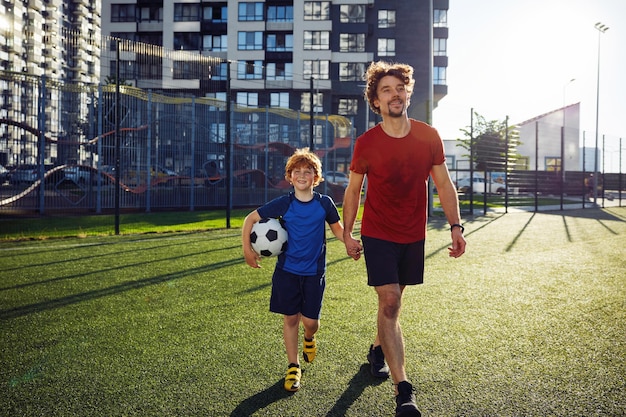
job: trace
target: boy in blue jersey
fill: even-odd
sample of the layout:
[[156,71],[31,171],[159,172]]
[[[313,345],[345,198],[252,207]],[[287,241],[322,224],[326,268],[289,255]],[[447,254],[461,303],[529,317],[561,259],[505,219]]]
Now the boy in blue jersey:
[[326,242],[325,223],[328,223],[334,236],[343,242],[343,228],[338,211],[331,197],[319,193],[313,190],[322,180],[322,165],[319,157],[308,149],[297,149],[286,163],[285,178],[294,188],[293,192],[276,198],[250,213],[245,219],[242,229],[242,241],[244,256],[247,264],[254,268],[260,268],[259,262],[260,256],[251,248],[250,235],[253,225],[263,218],[279,218],[288,232],[287,250],[278,256],[272,280],[272,288],[270,302],[270,311],[283,315],[283,337],[289,363],[283,387],[288,391],[297,391],[300,387],[301,373],[298,350],[300,321],[304,327],[303,357],[306,362],[312,362],[316,356],[317,350],[315,335],[320,325],[320,315],[325,287],[326,255]]

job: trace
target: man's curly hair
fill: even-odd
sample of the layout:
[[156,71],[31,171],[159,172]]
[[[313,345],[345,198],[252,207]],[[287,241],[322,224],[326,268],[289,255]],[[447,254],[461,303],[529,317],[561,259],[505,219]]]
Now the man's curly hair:
[[373,112],[380,115],[380,109],[373,104],[375,99],[377,98],[377,88],[379,83],[382,78],[389,75],[397,78],[405,84],[409,98],[412,94],[415,82],[413,78],[413,67],[407,64],[397,63],[392,63],[384,61],[377,61],[370,64],[364,76],[366,82],[366,86],[364,96]]

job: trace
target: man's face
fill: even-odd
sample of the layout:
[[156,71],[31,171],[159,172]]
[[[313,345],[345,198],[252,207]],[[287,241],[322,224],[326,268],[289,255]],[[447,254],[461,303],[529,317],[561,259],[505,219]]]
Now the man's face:
[[389,75],[382,78],[381,79],[378,85],[377,92],[377,97],[374,103],[380,110],[381,115],[393,117],[404,117],[410,102],[410,99],[404,82],[394,76]]

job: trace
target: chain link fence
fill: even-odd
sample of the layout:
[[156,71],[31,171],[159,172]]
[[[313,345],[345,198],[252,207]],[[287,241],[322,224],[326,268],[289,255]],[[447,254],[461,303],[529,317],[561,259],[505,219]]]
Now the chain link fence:
[[511,128],[515,134],[507,140],[505,133],[490,133],[496,138],[484,135],[465,141],[466,154],[455,162],[455,166],[450,167],[451,174],[457,185],[462,211],[466,214],[477,214],[495,210],[507,211],[511,208],[522,208],[526,210],[562,210],[568,208],[583,208],[621,206],[626,194],[626,145],[621,138],[605,135],[599,136],[597,150],[594,132],[584,132],[547,121],[538,121],[524,126]]
[[[339,115],[322,115],[273,106],[250,106],[237,104],[236,94],[230,90],[231,63],[221,59],[107,37],[100,45],[103,71],[109,71],[104,84],[69,83],[62,79],[5,71],[0,72],[3,95],[2,111],[0,115],[0,163],[9,170],[2,174],[0,192],[0,213],[105,213],[116,209],[116,197],[121,210],[149,211],[156,210],[188,210],[256,206],[291,189],[284,178],[284,163],[296,148],[312,147],[322,159],[325,170],[347,172],[354,137],[351,120]],[[339,203],[343,200],[343,185],[326,182],[319,186]],[[192,83],[204,94],[189,94]],[[265,83],[251,79],[252,84]]]

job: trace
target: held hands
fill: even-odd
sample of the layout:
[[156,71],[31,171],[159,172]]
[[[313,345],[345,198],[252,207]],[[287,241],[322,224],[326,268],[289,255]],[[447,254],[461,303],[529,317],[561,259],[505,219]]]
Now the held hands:
[[359,259],[363,250],[363,247],[359,241],[355,239],[351,237],[346,237],[344,241],[347,255],[351,257],[355,260]]

